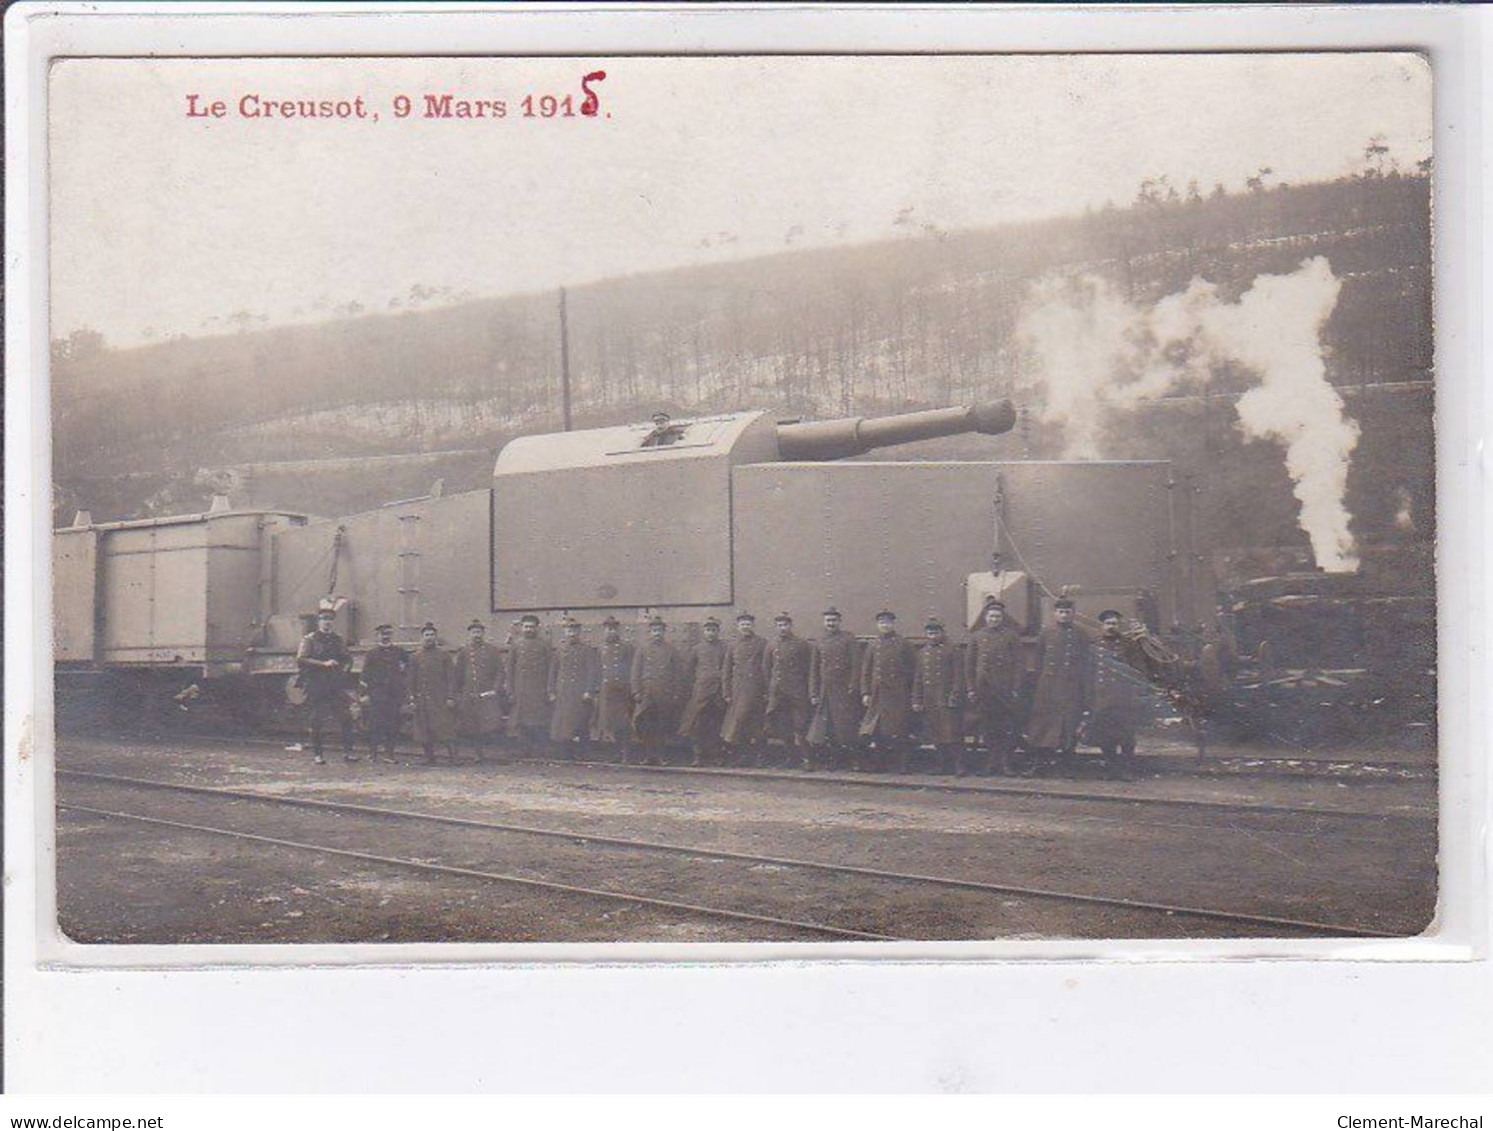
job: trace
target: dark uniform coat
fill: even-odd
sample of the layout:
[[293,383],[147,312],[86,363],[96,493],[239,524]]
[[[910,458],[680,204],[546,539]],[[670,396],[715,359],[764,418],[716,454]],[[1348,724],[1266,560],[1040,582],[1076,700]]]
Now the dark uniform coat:
[[785,638],[775,639],[767,645],[764,662],[767,678],[767,695],[766,720],[769,733],[790,743],[804,739],[811,723],[812,715],[809,690],[813,645],[793,634]]
[[1092,646],[1093,665],[1090,716],[1086,737],[1089,744],[1103,748],[1119,746],[1132,747],[1149,685],[1146,677],[1127,662],[1125,640],[1102,637]]
[[[306,692],[308,701],[314,704],[344,698],[349,686],[348,673],[352,665],[352,656],[343,638],[337,632],[322,632],[318,630],[305,635],[298,646],[297,657],[301,683]],[[329,668],[307,661],[323,661],[336,660],[339,667]]]
[[550,736],[556,743],[589,736],[595,699],[600,689],[600,659],[596,648],[585,641],[565,639],[553,652],[549,676],[549,695],[554,697]]
[[506,658],[506,678],[511,710],[510,723],[513,728],[549,728],[551,711],[548,698],[550,665],[553,648],[543,639],[519,636],[510,644]]
[[723,680],[728,701],[720,737],[729,745],[753,743],[761,738],[765,721],[767,687],[765,663],[766,643],[761,637],[754,635],[749,637],[739,637],[728,644],[723,671]]
[[501,729],[504,709],[504,654],[495,646],[484,641],[463,646],[455,655],[454,677],[457,689],[457,703],[456,714],[459,733],[468,736],[489,735]]
[[810,698],[818,701],[808,738],[811,745],[848,744],[857,738],[861,717],[859,653],[859,642],[852,634],[842,631],[822,636],[815,644],[810,663]]
[[414,706],[414,735],[416,742],[423,746],[451,742],[455,733],[455,715],[447,700],[455,698],[454,657],[434,645],[422,647],[411,654],[409,668],[409,687]]
[[710,641],[702,640],[686,651],[683,662],[682,686],[689,690],[677,732],[698,742],[711,743],[718,741],[726,707],[723,689],[723,673],[727,646],[722,640]]
[[1037,681],[1032,710],[1027,722],[1028,747],[1035,749],[1070,750],[1076,741],[1077,731],[1088,702],[1092,668],[1091,641],[1083,630],[1074,625],[1062,626],[1054,624],[1043,629],[1038,639],[1036,655]]
[[638,738],[645,743],[661,742],[672,732],[682,683],[682,662],[679,652],[666,641],[650,640],[636,649],[631,670],[631,686],[634,703],[633,726]]
[[935,643],[925,643],[918,651],[911,697],[911,705],[921,716],[923,741],[941,745],[957,744],[963,739],[963,671],[956,649],[945,640]]
[[600,740],[612,742],[624,741],[630,736],[634,704],[631,687],[631,673],[635,649],[633,644],[624,640],[609,642],[604,640],[598,647],[600,689],[595,722],[595,736]]
[[981,626],[972,633],[965,653],[964,674],[966,691],[974,693],[977,706],[984,712],[996,706],[1013,707],[1020,692],[1024,666],[1020,635],[1010,624],[1004,623],[996,628]]
[[370,730],[379,733],[398,729],[400,711],[406,694],[411,655],[404,649],[393,644],[373,646],[366,654],[359,678],[367,690],[369,706],[367,722]]
[[860,732],[864,737],[901,738],[909,733],[910,697],[914,663],[910,648],[901,635],[894,632],[887,636],[879,636],[865,646],[861,668],[861,694],[871,698],[861,723]]

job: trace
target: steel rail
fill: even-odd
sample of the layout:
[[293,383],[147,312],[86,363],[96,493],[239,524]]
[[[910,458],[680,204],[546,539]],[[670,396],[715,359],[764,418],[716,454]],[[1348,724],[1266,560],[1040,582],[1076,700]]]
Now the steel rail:
[[768,925],[865,941],[902,941],[891,936],[820,924],[589,887],[364,852],[161,818],[59,801],[58,810],[87,814],[108,819],[117,819],[248,841],[260,844],[418,871],[521,886],[654,907],[706,916]]
[[1395,938],[1403,936],[1392,932],[1276,916],[1236,912],[1074,892],[873,868],[864,866],[737,852],[730,850],[608,836],[301,797],[266,795],[255,792],[59,769],[60,775],[124,786],[338,813],[347,813],[396,820],[411,820],[469,829],[531,836],[616,848],[658,852],[863,877],[994,894],[1160,913],[1336,936]]
[[[989,784],[970,784],[933,780],[910,780],[904,775],[850,775],[844,772],[801,771],[767,768],[623,764],[611,761],[540,758],[511,760],[507,765],[569,767],[673,775],[696,775],[747,780],[766,780],[970,795],[988,795],[1057,800],[1090,801],[1216,811],[1309,816],[1376,821],[1395,821],[1436,824],[1436,814],[1399,812],[1378,813],[1361,810],[1321,808],[1311,806],[1086,792],[1076,789]],[[202,735],[197,737],[229,744],[235,743],[283,750],[284,742],[240,736]],[[184,739],[157,740],[161,745],[191,748],[191,742]],[[1220,777],[1247,776],[1227,774]]]
[[1056,800],[1090,801],[1249,813],[1318,816],[1347,819],[1435,822],[1435,815],[1411,813],[1377,813],[1361,810],[1318,808],[1308,806],[1186,798],[1124,795],[1045,787],[1029,788],[995,785],[962,785],[948,782],[899,780],[891,776],[853,777],[837,773],[722,767],[662,766],[627,765],[600,761],[571,761],[556,759],[535,759],[513,764],[586,767],[670,774],[690,774],[751,780],[776,780],[816,784],[838,784],[972,795],[989,795]]

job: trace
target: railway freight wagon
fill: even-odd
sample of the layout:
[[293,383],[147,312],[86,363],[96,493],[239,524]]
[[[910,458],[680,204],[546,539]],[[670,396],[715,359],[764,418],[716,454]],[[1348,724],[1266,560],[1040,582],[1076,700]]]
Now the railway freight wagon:
[[[1024,629],[1034,632],[1058,589],[1073,587],[1081,616],[1111,605],[1157,625],[1194,624],[1211,609],[1211,581],[1192,545],[1189,493],[1165,462],[884,461],[858,458],[892,445],[959,433],[1000,435],[1015,422],[1010,402],[876,418],[784,423],[754,411],[519,438],[500,451],[490,489],[397,502],[355,516],[316,520],[270,512],[231,512],[60,531],[57,538],[59,656],[98,669],[144,663],[189,677],[292,672],[295,649],[320,602],[334,602],[341,632],[355,645],[367,644],[377,623],[395,624],[399,641],[413,642],[429,620],[453,643],[473,616],[492,622],[500,642],[510,621],[532,611],[550,628],[565,614],[593,627],[610,615],[633,627],[657,612],[687,637],[704,618],[750,610],[765,619],[786,609],[811,636],[821,611],[833,603],[852,630],[867,634],[882,607],[897,611],[911,636],[934,614],[952,628],[969,625],[985,597],[998,594]],[[183,640],[202,640],[202,647],[161,649],[161,620],[117,613],[112,602],[137,606],[141,583],[176,547],[131,535],[133,589],[112,584],[107,541],[90,551],[88,537],[140,530],[168,531],[201,547],[215,598],[185,602]],[[63,592],[92,591],[107,645],[80,637],[89,614],[68,604]],[[244,531],[231,576],[212,565],[229,547],[214,534],[232,520]],[[221,607],[226,585],[238,594],[231,608]],[[177,601],[156,583],[153,600]]]

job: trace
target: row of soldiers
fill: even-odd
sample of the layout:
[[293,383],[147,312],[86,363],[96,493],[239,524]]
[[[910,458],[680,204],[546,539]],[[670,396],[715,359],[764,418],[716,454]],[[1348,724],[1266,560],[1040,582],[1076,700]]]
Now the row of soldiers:
[[437,625],[424,624],[421,647],[412,653],[394,644],[392,625],[379,625],[351,695],[352,656],[326,609],[300,646],[299,665],[310,708],[314,758],[323,762],[323,737],[330,723],[341,727],[345,757],[353,761],[351,702],[362,713],[374,757],[393,756],[404,712],[413,712],[414,737],[429,762],[442,750],[454,759],[460,743],[486,761],[493,740],[505,732],[530,757],[549,747],[576,757],[595,742],[610,746],[621,760],[661,765],[668,744],[687,741],[694,765],[765,765],[775,744],[797,767],[908,771],[922,746],[933,746],[940,773],[1008,773],[1016,750],[1051,753],[1065,772],[1081,739],[1099,747],[1117,774],[1130,777],[1144,680],[1124,659],[1120,613],[1106,609],[1097,641],[1074,623],[1071,600],[1056,601],[1054,621],[1036,639],[1035,688],[1029,712],[1023,709],[1027,654],[1000,600],[986,602],[961,656],[937,618],[926,621],[921,647],[903,638],[889,609],[876,615],[876,637],[864,643],[846,630],[836,608],[824,610],[822,634],[813,642],[795,635],[792,616],[778,614],[772,640],[759,636],[751,613],[738,614],[733,639],[723,640],[718,618],[704,620],[699,641],[680,648],[667,641],[668,623],[655,615],[640,646],[624,640],[618,619],[607,617],[599,645],[584,641],[580,623],[566,617],[558,646],[539,638],[539,618],[526,614],[505,650],[488,643],[482,621],[469,624],[467,645],[453,653],[439,647]]

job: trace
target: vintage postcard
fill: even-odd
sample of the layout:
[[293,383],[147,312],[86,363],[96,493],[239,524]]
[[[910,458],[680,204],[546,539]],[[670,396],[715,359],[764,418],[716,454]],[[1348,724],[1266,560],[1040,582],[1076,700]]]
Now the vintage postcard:
[[55,58],[47,82],[56,920],[79,948],[199,944],[805,944],[1394,939],[1423,934],[1438,916],[1438,727],[1432,66],[1415,52],[1366,53]]

